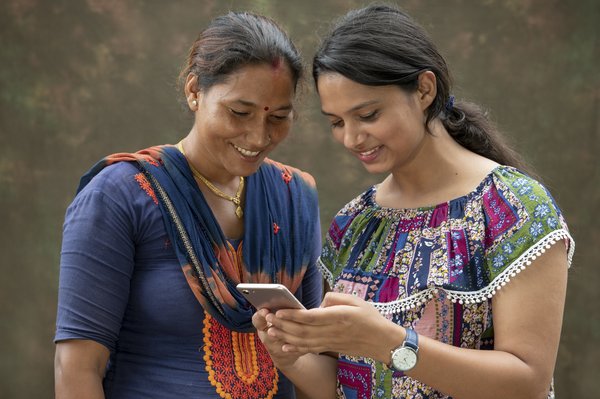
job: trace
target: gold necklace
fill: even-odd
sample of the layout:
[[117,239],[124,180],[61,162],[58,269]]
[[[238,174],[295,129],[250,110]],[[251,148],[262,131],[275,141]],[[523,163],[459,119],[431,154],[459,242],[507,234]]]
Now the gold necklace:
[[[243,176],[240,176],[240,180],[237,191],[234,197],[228,195],[223,192],[215,186],[207,179],[188,161],[188,164],[194,176],[201,180],[213,193],[220,197],[229,201],[233,202],[236,207],[235,214],[240,220],[243,216],[243,212],[241,200],[241,195],[244,188],[244,184],[245,180]],[[177,145],[178,150],[186,157],[181,141]]]

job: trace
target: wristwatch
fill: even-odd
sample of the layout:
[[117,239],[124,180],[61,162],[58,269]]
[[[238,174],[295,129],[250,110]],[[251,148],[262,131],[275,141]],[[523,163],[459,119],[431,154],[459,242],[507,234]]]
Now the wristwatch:
[[418,335],[412,328],[406,328],[406,336],[404,342],[398,347],[391,351],[391,362],[388,367],[394,370],[403,372],[412,369],[416,365],[418,358]]

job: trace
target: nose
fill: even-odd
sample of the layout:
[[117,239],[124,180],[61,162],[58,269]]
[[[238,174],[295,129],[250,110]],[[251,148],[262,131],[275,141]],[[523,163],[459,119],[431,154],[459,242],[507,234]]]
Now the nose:
[[249,123],[247,132],[246,137],[247,142],[255,149],[260,149],[264,148],[269,145],[271,141],[271,137],[270,128],[266,120],[261,118],[257,118],[258,120],[253,123]]
[[349,124],[344,127],[343,138],[343,144],[346,148],[351,149],[356,149],[360,147],[365,141],[367,135],[362,130],[355,127]]

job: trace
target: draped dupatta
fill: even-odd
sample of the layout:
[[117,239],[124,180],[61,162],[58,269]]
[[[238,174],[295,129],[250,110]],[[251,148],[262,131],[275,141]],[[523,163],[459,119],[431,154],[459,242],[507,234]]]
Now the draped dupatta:
[[77,192],[82,190],[92,178],[104,168],[117,162],[132,162],[139,168],[150,184],[158,200],[168,234],[187,281],[194,294],[205,310],[227,328],[240,332],[249,332],[254,330],[250,320],[254,310],[235,287],[239,282],[282,283],[293,292],[297,290],[314,253],[310,243],[319,223],[317,199],[314,181],[308,174],[267,159],[256,173],[247,178],[244,218],[243,257],[242,271],[236,268],[227,240],[198,186],[184,156],[173,145],[152,147],[135,153],[120,153],[111,155],[98,162],[82,178]]

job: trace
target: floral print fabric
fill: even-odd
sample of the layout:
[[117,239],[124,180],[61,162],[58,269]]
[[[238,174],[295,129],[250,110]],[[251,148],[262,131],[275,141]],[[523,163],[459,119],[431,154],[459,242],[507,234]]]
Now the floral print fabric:
[[[539,183],[512,167],[500,166],[492,171],[475,190],[464,196],[436,206],[413,209],[397,209],[381,207],[375,201],[377,187],[372,187],[346,205],[335,217],[329,230],[320,260],[323,271],[334,291],[354,294],[372,303],[387,318],[400,325],[413,328],[420,334],[454,346],[475,349],[493,349],[494,343],[491,302],[493,295],[550,246],[562,240],[567,245],[569,266],[574,252],[574,244],[561,213],[548,191]],[[447,398],[442,393],[370,359],[340,355],[338,375],[339,396],[349,398]]]

